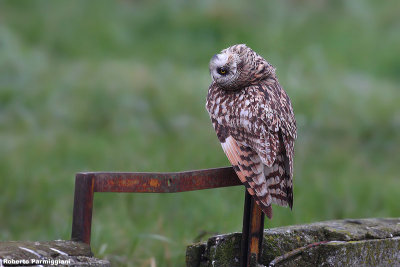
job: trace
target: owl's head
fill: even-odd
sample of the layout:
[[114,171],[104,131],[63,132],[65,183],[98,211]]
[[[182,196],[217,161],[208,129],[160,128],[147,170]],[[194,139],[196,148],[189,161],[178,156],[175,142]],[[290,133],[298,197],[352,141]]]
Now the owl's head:
[[209,66],[210,73],[214,82],[218,84],[222,88],[226,90],[237,90],[252,84],[271,75],[275,75],[275,70],[269,63],[250,48],[244,44],[238,44],[222,50],[220,53],[213,56],[210,61]]

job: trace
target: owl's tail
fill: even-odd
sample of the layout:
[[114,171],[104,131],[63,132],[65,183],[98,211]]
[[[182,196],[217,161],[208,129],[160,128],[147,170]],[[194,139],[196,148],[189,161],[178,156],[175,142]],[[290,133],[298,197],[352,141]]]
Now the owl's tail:
[[257,153],[250,148],[239,143],[230,136],[223,142],[220,142],[225,153],[228,157],[235,171],[239,178],[248,190],[249,194],[253,196],[256,202],[261,208],[268,218],[272,218],[272,209],[271,204],[275,203],[282,206],[291,206],[292,202],[292,194],[289,196],[288,183],[289,172],[286,172],[284,155],[279,152],[272,167],[267,167],[261,160]]
[[288,206],[292,209],[293,200],[292,185],[289,170],[287,170],[285,162],[285,157],[282,153],[278,154],[275,163],[270,167],[264,166],[264,173],[268,190],[267,191],[271,197],[272,203],[282,206]]
[[292,210],[293,200],[292,178],[291,171],[292,169],[289,165],[289,160],[287,156],[286,150],[281,135],[280,135],[278,147],[280,147],[279,152],[276,157],[275,161],[271,167],[269,167],[263,164],[264,169],[262,173],[265,178],[265,185],[267,189],[260,192],[259,190],[255,190],[255,198],[257,202],[260,206],[268,218],[272,218],[272,212],[271,203],[274,203],[280,206],[289,206]]

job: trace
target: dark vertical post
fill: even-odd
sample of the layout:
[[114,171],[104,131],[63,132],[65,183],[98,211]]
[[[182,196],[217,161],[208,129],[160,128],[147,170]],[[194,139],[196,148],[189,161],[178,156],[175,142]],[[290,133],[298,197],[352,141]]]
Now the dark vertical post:
[[240,267],[246,267],[247,265],[247,260],[248,254],[249,248],[248,250],[249,240],[249,231],[250,211],[252,198],[250,194],[248,192],[246,188],[245,187],[245,192],[244,209],[243,218],[242,237],[241,242]]
[[259,256],[261,253],[263,237],[264,223],[264,214],[261,209],[256,203],[251,195],[245,189],[245,202],[244,206],[243,227],[242,233],[241,252],[241,258],[240,267],[246,267],[255,266],[259,259]]
[[91,232],[92,210],[93,206],[94,184],[94,179],[93,175],[88,175],[81,173],[76,175],[75,184],[75,194],[74,199],[73,218],[71,239],[75,241],[81,241],[90,245]]

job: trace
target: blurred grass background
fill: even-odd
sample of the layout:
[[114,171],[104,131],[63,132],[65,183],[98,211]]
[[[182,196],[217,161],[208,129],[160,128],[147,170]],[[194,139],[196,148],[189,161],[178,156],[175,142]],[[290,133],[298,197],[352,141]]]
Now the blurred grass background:
[[[281,83],[291,97],[298,122],[298,139],[296,144],[294,202],[293,211],[275,206],[273,220],[265,222],[268,227],[344,218],[399,216],[400,162],[400,2],[393,0],[381,2],[373,1],[184,1],[0,1],[0,240],[37,240],[70,239],[75,172],[83,171],[177,171],[225,166],[229,164],[219,144],[204,107],[207,90],[209,84],[208,61],[213,54],[235,43],[246,43],[275,66]],[[184,266],[185,246],[191,243],[201,232],[222,233],[241,230],[243,189],[239,187],[168,195],[96,194],[92,234],[92,247],[96,256],[110,259],[115,266],[149,266],[152,261],[159,266]]]

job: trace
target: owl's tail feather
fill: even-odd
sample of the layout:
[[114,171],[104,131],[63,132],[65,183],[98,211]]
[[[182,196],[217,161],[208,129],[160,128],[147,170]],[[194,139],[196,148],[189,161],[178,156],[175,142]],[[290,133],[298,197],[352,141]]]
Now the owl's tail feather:
[[238,177],[248,190],[249,194],[253,196],[256,202],[261,208],[268,218],[272,218],[272,210],[271,203],[275,203],[281,206],[287,206],[288,204],[286,189],[286,182],[284,176],[285,171],[284,164],[284,157],[280,154],[278,155],[272,167],[268,167],[262,163],[261,158],[252,149],[237,142],[232,136],[228,136],[221,144],[224,151],[231,163]]
[[264,166],[264,171],[268,192],[271,196],[272,202],[280,206],[291,206],[292,202],[291,198],[292,194],[289,194],[289,190],[291,193],[291,188],[288,188],[287,182],[289,178],[285,168],[284,157],[282,154],[278,154],[276,160],[271,167]]
[[256,202],[261,208],[265,215],[270,219],[272,219],[273,216],[272,207],[271,205],[267,206],[266,206],[262,204],[261,205],[259,201],[256,201]]
[[265,205],[258,195],[256,194],[255,193],[253,189],[249,184],[247,181],[243,182],[243,183],[247,189],[250,195],[255,199],[256,203],[261,209],[264,213],[269,219],[272,219],[273,214],[271,205]]

